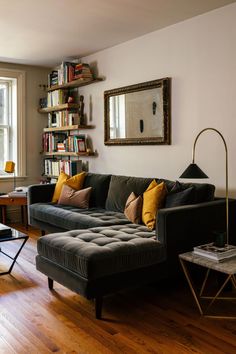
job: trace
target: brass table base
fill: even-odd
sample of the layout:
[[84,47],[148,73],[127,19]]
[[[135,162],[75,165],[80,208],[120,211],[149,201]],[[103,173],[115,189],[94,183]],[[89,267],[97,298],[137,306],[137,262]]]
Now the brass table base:
[[[203,293],[205,289],[210,272],[211,268],[207,268],[206,274],[204,279],[199,293],[197,292],[196,287],[194,287],[193,281],[187,266],[186,267],[186,262],[191,263],[180,258],[180,262],[183,270],[191,291],[196,303],[200,313],[202,316],[210,318],[227,319],[236,319],[236,316],[232,316],[211,314],[208,313],[209,308],[213,305],[216,300],[236,300],[236,296],[234,297],[226,297],[220,296],[221,293],[224,289],[228,282],[231,282],[234,289],[236,289],[236,282],[235,275],[233,274],[229,274],[226,279],[217,291],[215,295],[216,296],[204,296]],[[201,303],[201,299],[206,299],[211,300],[207,307],[204,310]]]

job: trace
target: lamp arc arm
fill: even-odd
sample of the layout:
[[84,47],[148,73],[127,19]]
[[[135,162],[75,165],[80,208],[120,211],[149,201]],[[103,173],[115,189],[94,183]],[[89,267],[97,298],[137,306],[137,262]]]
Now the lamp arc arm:
[[221,137],[224,144],[226,157],[225,160],[226,161],[225,164],[226,182],[226,243],[229,244],[229,229],[228,225],[229,219],[228,213],[229,215],[228,198],[228,150],[226,142],[222,134],[217,129],[213,128],[206,128],[202,130],[201,130],[197,136],[196,137],[193,145],[192,154],[192,163],[195,163],[195,156],[196,144],[201,134],[206,131],[213,131],[215,132]]
[[227,163],[228,166],[228,151],[226,142],[222,134],[217,129],[213,128],[208,127],[210,128],[205,128],[199,132],[195,139],[193,146],[192,153],[192,163],[195,163],[195,156],[196,144],[200,136],[203,132],[211,130],[211,131],[215,131],[222,139],[224,144],[225,149],[227,158],[226,157]]

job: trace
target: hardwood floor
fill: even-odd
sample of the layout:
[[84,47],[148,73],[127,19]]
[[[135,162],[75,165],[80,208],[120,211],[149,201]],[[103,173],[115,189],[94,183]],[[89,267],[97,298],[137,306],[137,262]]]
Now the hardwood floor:
[[[35,269],[36,242],[39,236],[39,232],[31,228],[28,232],[30,237],[18,259],[11,275],[0,276],[0,354],[19,353],[118,353],[207,353],[211,354],[224,353],[236,353],[236,320],[216,320],[200,317],[188,288],[184,281],[180,281],[170,284],[165,282],[139,289],[121,292],[104,299],[103,320],[95,320],[94,315],[94,304],[56,283],[53,291],[48,290],[47,278]],[[0,266],[2,270],[5,265],[5,257],[0,254]],[[25,231],[24,227],[13,225],[19,229]],[[9,250],[16,247],[10,244]],[[231,306],[236,307],[236,301]]]

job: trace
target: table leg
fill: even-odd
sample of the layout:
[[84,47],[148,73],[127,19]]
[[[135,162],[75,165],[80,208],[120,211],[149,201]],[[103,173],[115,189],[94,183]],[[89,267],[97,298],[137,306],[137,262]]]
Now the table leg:
[[2,223],[5,224],[6,224],[6,206],[4,205],[1,206],[2,218]]
[[229,275],[224,282],[220,288],[217,292],[216,294],[212,299],[212,300],[208,306],[206,310],[206,312],[215,301],[218,297],[228,282],[231,278],[231,275]]
[[9,266],[9,270],[5,272],[1,272],[0,275],[3,275],[10,274],[19,255],[21,251],[28,239],[28,235],[23,241],[17,253],[16,253],[15,257],[12,257],[6,253],[1,250],[1,253],[8,257],[9,258],[13,260],[13,261],[10,267]]
[[186,266],[184,261],[181,259],[180,258],[180,262],[184,272],[186,278],[188,283],[193,296],[197,305],[201,315],[203,315],[203,310],[200,303],[197,295],[195,289],[194,291],[193,283],[190,276],[189,272]]
[[[219,296],[222,291],[226,285],[230,280],[236,288],[236,280],[234,275],[228,275],[226,279],[223,283],[218,291],[217,291],[215,296],[198,296],[193,284],[191,277],[186,265],[187,261],[185,263],[184,260],[180,259],[180,262],[184,272],[186,278],[193,296],[200,312],[200,314],[204,316],[209,318],[228,319],[236,319],[236,317],[234,316],[225,315],[207,314],[208,309],[210,308],[215,301],[216,300],[235,300],[236,298],[234,297],[221,297]],[[203,309],[200,302],[200,299],[207,299],[211,300],[210,304],[207,306],[206,310],[203,311]],[[206,281],[209,275],[209,271],[207,271],[206,275],[204,280],[200,291],[201,293],[202,294],[206,284]]]
[[27,205],[25,205],[24,208],[24,217],[25,227],[27,231],[28,229],[28,216],[27,209]]
[[24,224],[24,207],[25,206],[21,205],[21,223]]
[[207,270],[202,286],[200,292],[200,297],[201,297],[205,288],[208,277],[209,277],[210,269],[207,269]]

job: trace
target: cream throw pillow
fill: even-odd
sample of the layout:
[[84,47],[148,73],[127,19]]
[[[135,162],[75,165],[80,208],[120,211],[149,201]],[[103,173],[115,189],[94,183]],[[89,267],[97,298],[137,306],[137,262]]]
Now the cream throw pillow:
[[142,208],[142,197],[140,196],[136,197],[135,193],[132,192],[128,198],[126,203],[124,213],[128,220],[132,222],[133,223],[139,224],[141,222]]
[[61,194],[57,204],[60,204],[74,206],[76,207],[85,209],[89,207],[89,201],[92,189],[92,187],[85,188],[78,191],[75,190],[65,184],[64,184],[62,188]]

